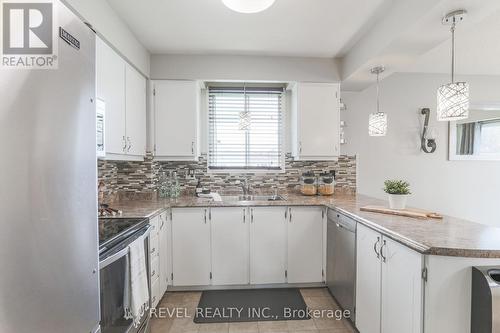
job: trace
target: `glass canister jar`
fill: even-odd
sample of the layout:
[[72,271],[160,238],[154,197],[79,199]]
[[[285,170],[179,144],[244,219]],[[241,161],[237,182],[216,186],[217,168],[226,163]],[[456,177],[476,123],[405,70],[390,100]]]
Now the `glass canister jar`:
[[307,172],[302,175],[302,176],[300,188],[301,194],[310,196],[318,194],[317,193],[317,179],[313,172]]
[[335,180],[335,174],[333,173],[323,173],[319,176],[318,185],[318,191],[320,195],[329,196],[334,194]]

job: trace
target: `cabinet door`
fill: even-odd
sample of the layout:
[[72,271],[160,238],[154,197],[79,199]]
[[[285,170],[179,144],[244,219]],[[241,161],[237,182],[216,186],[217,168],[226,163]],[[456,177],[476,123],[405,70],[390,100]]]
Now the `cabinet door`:
[[338,96],[339,88],[339,84],[305,83],[299,83],[297,90],[297,126],[298,154],[301,159],[312,159],[329,158],[339,156],[339,149],[340,117]]
[[124,154],[125,140],[125,61],[104,42],[100,39],[96,37],[96,81],[97,97],[105,102],[105,149],[107,154]]
[[381,293],[381,263],[380,256],[375,253],[379,250],[381,242],[381,235],[378,233],[358,223],[357,230],[357,259],[356,294],[356,326],[360,333],[380,333]]
[[127,63],[126,70],[126,76],[125,80],[126,84],[126,128],[127,154],[137,156],[145,156],[146,148],[146,80],[142,75],[129,65]]
[[210,226],[208,218],[208,209],[196,208],[185,208],[181,209],[173,209],[172,213],[173,255],[173,286],[185,286],[206,285],[210,285],[210,269],[211,265],[210,256]]
[[154,98],[155,122],[155,156],[162,157],[173,160],[192,160],[197,158],[198,144],[199,91],[200,89],[197,82],[193,81],[167,81],[155,81],[154,86],[155,95]]
[[159,285],[161,296],[166,292],[171,270],[169,267],[171,260],[169,260],[170,254],[169,246],[171,245],[168,237],[170,233],[169,231],[170,225],[170,220],[167,219],[167,215],[165,211],[164,213],[160,214],[159,219],[160,219],[159,224],[159,273],[160,285]]
[[250,209],[250,284],[258,284],[285,283],[286,257],[286,207],[256,207]]
[[289,283],[297,283],[320,282],[323,280],[323,212],[322,208],[316,207],[294,207],[289,209],[288,233],[288,245],[287,274]]
[[247,209],[239,207],[227,207],[223,208],[211,208],[210,212],[212,248],[212,284],[217,285],[248,284],[249,280],[248,262],[249,254],[249,222],[246,215]]
[[384,245],[381,251],[382,259],[382,318],[381,326],[384,333],[420,333],[422,330],[422,312],[423,282],[421,277],[423,264],[423,260],[422,255],[402,245],[384,237],[383,242]]

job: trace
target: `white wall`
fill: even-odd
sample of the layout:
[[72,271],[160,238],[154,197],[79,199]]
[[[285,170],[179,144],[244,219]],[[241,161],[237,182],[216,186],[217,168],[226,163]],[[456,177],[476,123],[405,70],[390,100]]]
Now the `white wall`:
[[[381,198],[386,198],[382,189],[384,180],[391,178],[403,178],[411,183],[413,194],[409,201],[410,205],[485,224],[500,226],[500,162],[476,161],[448,161],[448,123],[436,121],[436,88],[450,79],[448,75],[416,74],[406,74],[400,73],[391,76],[381,82],[381,110],[388,113],[388,135],[384,137],[368,137],[368,115],[375,110],[376,97],[374,85],[360,93],[344,93],[342,97],[349,109],[342,112],[342,119],[347,122],[346,135],[349,144],[344,145],[342,153],[358,154],[358,187],[359,193]],[[467,80],[470,84],[472,103],[488,103],[500,101],[500,76],[470,76],[457,78],[461,80]],[[420,151],[420,132],[423,120],[418,111],[423,107],[429,107],[431,111],[430,125],[438,130],[437,151],[431,155]]]
[[284,81],[327,82],[340,82],[337,62],[333,59],[317,58],[278,57],[256,56],[232,56],[210,55],[151,55],[151,79],[194,79],[209,80]]
[[150,67],[150,55],[144,46],[140,43],[127,26],[117,15],[113,9],[111,8],[106,0],[64,0],[62,1],[80,15],[82,19],[91,24],[100,36],[109,43],[130,63],[134,66],[147,77],[149,77]]

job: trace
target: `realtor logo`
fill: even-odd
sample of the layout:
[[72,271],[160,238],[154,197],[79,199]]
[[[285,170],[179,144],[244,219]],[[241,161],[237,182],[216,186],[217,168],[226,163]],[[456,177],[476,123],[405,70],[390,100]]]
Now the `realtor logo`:
[[2,5],[2,68],[45,69],[53,69],[57,68],[57,58],[56,54],[57,42],[55,31],[54,12],[54,3],[49,0],[34,2],[25,2],[21,0],[3,0]]

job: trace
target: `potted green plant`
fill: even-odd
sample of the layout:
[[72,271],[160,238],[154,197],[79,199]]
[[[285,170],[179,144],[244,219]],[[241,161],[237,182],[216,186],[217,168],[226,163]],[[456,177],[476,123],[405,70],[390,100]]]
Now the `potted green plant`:
[[406,205],[407,197],[411,194],[410,189],[410,185],[408,182],[401,180],[387,180],[383,183],[385,184],[384,191],[388,194],[389,202],[389,207],[392,209],[405,209]]

